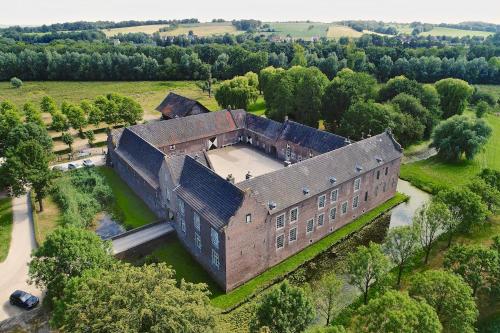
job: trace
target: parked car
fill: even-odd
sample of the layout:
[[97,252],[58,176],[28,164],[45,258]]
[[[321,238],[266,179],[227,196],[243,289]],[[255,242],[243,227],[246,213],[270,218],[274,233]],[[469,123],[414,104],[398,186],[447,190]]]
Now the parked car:
[[68,166],[68,170],[73,170],[78,168],[81,166],[77,163],[69,163]]
[[26,292],[19,290],[15,290],[10,296],[10,304],[13,305],[26,309],[32,309],[38,305],[39,303],[39,298],[27,292]]
[[87,159],[83,161],[83,166],[86,167],[94,167],[95,165],[93,161],[89,159]]
[[63,165],[57,165],[53,167],[52,170],[55,171],[60,171],[62,172],[66,170],[67,168]]

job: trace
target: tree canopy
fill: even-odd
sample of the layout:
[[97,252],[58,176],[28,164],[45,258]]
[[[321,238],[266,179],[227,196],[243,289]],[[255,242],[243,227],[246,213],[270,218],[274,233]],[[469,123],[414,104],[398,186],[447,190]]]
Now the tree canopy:
[[473,92],[473,88],[465,81],[458,79],[450,78],[446,78],[448,79],[443,79],[435,83],[435,86],[440,96],[441,106],[444,118],[448,118],[455,115],[461,115],[465,109],[469,98]]
[[236,109],[243,109],[247,110],[250,104],[251,103],[255,102],[259,95],[258,86],[258,78],[257,80],[254,73],[249,73],[245,76],[238,76],[230,80],[222,82],[215,93],[215,98],[220,106],[227,109],[231,108]]

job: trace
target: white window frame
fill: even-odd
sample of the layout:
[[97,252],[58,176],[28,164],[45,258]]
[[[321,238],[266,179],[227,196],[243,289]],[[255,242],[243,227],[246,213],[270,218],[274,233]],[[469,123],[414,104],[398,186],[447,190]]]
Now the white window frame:
[[[276,230],[280,230],[284,228],[285,226],[285,213],[283,213],[275,217]],[[280,217],[281,218],[283,219],[282,224],[281,226],[278,225],[278,221]]]
[[359,206],[359,195],[355,195],[357,196],[353,197],[352,204],[352,209],[357,209]]
[[[323,194],[319,196],[318,199],[317,206],[318,204],[318,210],[324,209],[326,206],[326,194]],[[323,198],[323,204],[321,207],[321,201]]]
[[219,249],[219,234],[215,229],[211,228],[211,241],[212,245],[214,248]]
[[[333,203],[337,202],[338,201],[339,189],[337,188],[333,190],[332,190],[330,194],[330,202]],[[333,200],[333,195],[335,192],[335,200]]]
[[361,178],[356,178],[354,181],[353,187],[354,191],[355,192],[359,191],[361,187]]
[[[348,210],[348,201],[344,201],[341,206],[341,215],[343,215],[347,214]],[[345,210],[344,212],[344,208],[345,206]]]
[[[297,231],[297,227],[295,227],[289,230],[289,243],[292,243],[296,241],[298,236]],[[295,234],[295,239],[293,239],[292,241],[291,236],[293,230]]]
[[201,237],[199,233],[197,232],[195,232],[195,238],[194,236],[195,244],[196,248],[200,251],[201,251],[202,245],[201,241]]
[[186,233],[185,214],[185,204],[183,200],[179,199],[178,203],[179,213],[178,215],[180,224],[181,230],[183,233]]
[[[314,218],[310,219],[308,219],[306,223],[306,235],[307,235],[311,234],[314,230]],[[311,221],[312,223],[312,229],[311,231],[307,230],[309,229],[309,225]]]
[[198,215],[195,211],[193,214],[193,221],[194,227],[197,232],[200,232],[201,227],[200,218],[199,213]]
[[248,214],[246,214],[245,221],[247,224],[251,223],[252,221],[252,217],[250,213]]
[[[322,213],[317,216],[317,223],[316,221],[317,228],[321,228],[324,224],[325,220],[325,215],[326,214]],[[322,222],[320,225],[319,221],[321,220]],[[320,218],[321,216],[321,219]]]
[[218,269],[219,269],[220,265],[220,261],[218,252],[214,249],[212,249],[211,258],[211,264]]
[[[331,222],[335,220],[336,220],[337,215],[338,211],[337,210],[337,206],[333,207],[329,210],[329,221]],[[332,219],[332,211],[335,211],[334,217]]]
[[[292,223],[296,223],[298,221],[299,217],[299,207],[298,206],[291,209],[290,208],[289,217],[290,224]],[[292,213],[295,209],[297,213],[296,214],[296,218],[294,221],[292,218]]]
[[[284,234],[279,234],[281,235],[276,236],[276,250],[280,250],[284,248],[285,244],[285,239]],[[279,244],[278,239],[282,239],[281,244],[281,246],[279,246]]]

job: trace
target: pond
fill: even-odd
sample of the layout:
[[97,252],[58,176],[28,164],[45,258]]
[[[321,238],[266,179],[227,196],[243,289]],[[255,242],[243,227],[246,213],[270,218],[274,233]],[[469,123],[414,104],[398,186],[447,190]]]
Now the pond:
[[101,239],[107,239],[114,236],[119,235],[127,230],[117,221],[113,220],[113,216],[105,212],[98,217],[96,225],[96,231],[97,235],[101,237]]
[[431,195],[415,187],[408,182],[403,180],[399,179],[397,189],[398,192],[408,195],[411,198],[405,203],[403,203],[392,209],[390,213],[391,216],[390,221],[390,228],[398,226],[411,225],[413,217],[417,209],[418,209],[423,205],[431,199]]

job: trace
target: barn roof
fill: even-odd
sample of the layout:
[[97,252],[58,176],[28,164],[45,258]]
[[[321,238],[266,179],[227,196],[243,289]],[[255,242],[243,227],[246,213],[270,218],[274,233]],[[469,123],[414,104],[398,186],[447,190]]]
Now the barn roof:
[[206,113],[210,112],[207,108],[197,101],[188,98],[171,92],[166,97],[155,110],[159,111],[166,117],[170,118],[185,117],[192,110],[194,106],[199,106],[201,110]]
[[293,121],[287,120],[283,125],[283,130],[280,137],[283,140],[289,141],[301,146],[311,149],[319,153],[325,153],[342,147],[348,144],[345,138],[328,132],[319,130]]
[[250,113],[246,113],[246,128],[251,131],[255,132],[262,135],[267,138],[273,140],[277,140],[281,133],[283,128],[283,124],[266,118],[254,115]]

